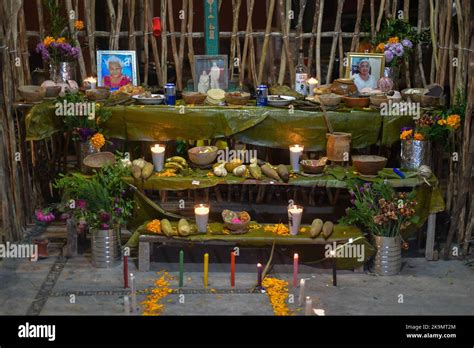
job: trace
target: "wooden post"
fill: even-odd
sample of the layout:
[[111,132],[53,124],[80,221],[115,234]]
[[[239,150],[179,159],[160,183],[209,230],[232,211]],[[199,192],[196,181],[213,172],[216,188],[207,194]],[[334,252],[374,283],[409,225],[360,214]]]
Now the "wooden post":
[[258,71],[258,75],[256,83],[256,85],[260,85],[262,81],[264,64],[265,66],[266,62],[266,57],[268,46],[269,38],[271,27],[273,17],[273,13],[275,4],[275,0],[270,0],[269,11],[268,9],[267,15],[267,19],[265,31],[265,35],[263,44],[262,53],[260,59]]
[[322,23],[324,8],[324,0],[320,0],[320,3],[319,14],[317,31],[316,46],[316,55],[315,53],[316,59],[316,77],[318,81],[321,81],[321,35]]
[[[77,34],[76,34],[74,38],[75,40],[75,46],[79,51],[80,52],[78,60],[80,73],[81,81],[87,78],[87,74],[81,47],[78,39]],[[73,19],[71,16],[68,16],[69,28],[71,32],[74,30],[74,26],[75,18],[77,18],[78,14],[76,13]],[[73,9],[72,2],[71,0],[66,0],[66,4],[67,12],[69,13],[74,10]]]
[[[309,47],[308,52],[308,68],[311,74],[312,69],[311,71],[313,61],[313,57],[314,43],[315,39],[314,37],[316,33],[318,23],[319,13],[319,9],[320,1],[316,0],[312,28],[312,32],[311,30],[312,35],[310,39]],[[336,19],[337,21],[337,16]]]
[[194,15],[193,6],[193,0],[189,1],[188,2],[189,9],[188,14],[188,23],[187,27],[188,41],[188,58],[191,68],[191,72],[194,82],[196,78],[194,68],[195,70],[194,61],[194,54],[193,39],[191,35],[193,31],[193,19]]
[[434,248],[436,229],[436,215],[435,213],[431,213],[428,217],[427,229],[427,233],[425,251],[425,257],[428,261],[432,261],[434,258],[433,259],[434,252]]
[[167,2],[166,0],[162,0],[161,3],[161,24],[162,28],[161,35],[161,45],[162,49],[161,56],[161,62],[163,83],[167,83],[167,66],[168,68],[167,59],[167,54],[168,56],[167,49],[167,14],[166,16],[167,8]]
[[[150,34],[150,39],[152,47],[153,56],[155,64],[155,71],[157,78],[158,83],[161,87],[162,86],[164,85],[163,81],[162,72],[157,44],[155,37]],[[152,32],[152,16],[153,18],[152,10],[152,6],[151,6],[153,2],[154,1],[150,0],[150,4],[148,14],[148,18],[146,18],[146,21],[148,29],[146,31],[147,33]]]
[[[336,15],[336,20],[334,29],[335,33],[332,43],[331,47],[329,64],[328,66],[328,70],[326,80],[326,84],[331,83],[333,65],[335,58],[337,41],[339,37],[341,29],[341,23],[342,11],[344,3],[344,0],[338,0],[337,10]],[[342,62],[339,63],[342,65]]]

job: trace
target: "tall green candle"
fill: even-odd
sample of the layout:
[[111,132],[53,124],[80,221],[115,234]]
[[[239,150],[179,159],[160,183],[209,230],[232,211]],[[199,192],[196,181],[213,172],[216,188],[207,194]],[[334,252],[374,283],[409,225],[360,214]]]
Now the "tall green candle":
[[184,273],[184,252],[182,249],[179,254],[179,287],[183,287]]

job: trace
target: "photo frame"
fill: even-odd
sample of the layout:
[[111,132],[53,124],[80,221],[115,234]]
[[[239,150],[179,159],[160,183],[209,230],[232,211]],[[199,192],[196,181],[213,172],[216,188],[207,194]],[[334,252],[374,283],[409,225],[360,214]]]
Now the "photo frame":
[[196,55],[194,58],[194,70],[195,74],[194,87],[194,91],[203,93],[207,93],[207,90],[217,88],[224,90],[228,89],[228,55]]
[[384,76],[385,56],[383,53],[372,53],[350,52],[347,55],[347,63],[345,77],[353,79],[359,91],[364,88],[368,87],[373,89],[377,89],[377,81]]
[[114,50],[99,50],[97,53],[97,78],[99,87],[109,87],[112,91],[130,83],[136,86],[138,82],[137,74],[136,55],[136,51]]

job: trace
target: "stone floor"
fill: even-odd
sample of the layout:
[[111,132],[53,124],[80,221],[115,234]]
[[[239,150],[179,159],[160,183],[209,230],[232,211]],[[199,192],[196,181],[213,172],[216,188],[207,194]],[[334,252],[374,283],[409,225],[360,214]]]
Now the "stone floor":
[[[324,309],[327,315],[380,315],[384,314],[401,315],[474,315],[474,303],[471,297],[474,292],[474,269],[465,265],[461,260],[428,262],[423,258],[404,258],[404,266],[400,275],[389,277],[381,277],[368,273],[357,273],[346,271],[338,271],[337,278],[338,287],[332,287],[332,273],[328,270],[300,265],[300,277],[308,278],[305,295],[312,298],[314,307]],[[34,262],[21,259],[7,259],[0,262],[0,315],[124,315],[123,297],[129,292],[123,288],[122,265],[112,269],[98,269],[91,266],[89,255],[68,259],[59,256],[59,248],[54,249],[54,244],[50,249],[50,257]],[[273,315],[267,294],[249,292],[256,282],[255,264],[236,264],[236,289],[231,289],[229,282],[229,264],[209,264],[209,289],[203,289],[202,263],[186,264],[185,285],[180,292],[185,298],[174,292],[164,299],[166,315]],[[136,271],[135,260],[129,260],[129,268],[136,276],[138,290],[152,289],[154,280],[158,278],[157,271],[165,270],[177,277],[178,264],[174,263],[152,263],[152,271],[143,273]],[[279,265],[274,266],[271,276],[291,281],[291,265]],[[294,300],[289,306],[296,315],[302,314],[303,310],[298,307],[298,289],[289,288]],[[172,288],[177,289],[177,280],[172,280]],[[139,302],[145,298],[145,293],[137,296]]]

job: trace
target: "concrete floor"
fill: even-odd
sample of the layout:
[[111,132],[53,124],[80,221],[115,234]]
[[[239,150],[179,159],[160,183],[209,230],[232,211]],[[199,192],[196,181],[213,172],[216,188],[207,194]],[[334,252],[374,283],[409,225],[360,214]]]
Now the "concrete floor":
[[[300,265],[300,277],[308,278],[306,296],[311,296],[314,307],[324,309],[327,315],[474,315],[474,303],[471,298],[474,291],[474,269],[465,265],[461,260],[428,262],[423,258],[404,258],[404,268],[398,276],[380,277],[368,273],[338,272],[338,287],[332,287],[331,271]],[[65,260],[59,256],[59,249],[50,244],[50,257],[36,262],[18,259],[5,259],[0,264],[0,315],[124,315],[123,296],[129,292],[123,289],[122,266],[111,269],[98,269],[91,266],[88,254]],[[187,264],[185,276],[184,303],[179,302],[179,293],[173,293],[165,298],[165,315],[273,315],[267,294],[249,293],[256,280],[255,264],[236,264],[236,287],[233,293],[229,283],[229,264],[210,264],[209,289],[204,292],[202,282],[202,264]],[[138,273],[133,260],[129,260],[129,270],[136,274],[138,291],[153,288],[153,282],[158,278],[156,271],[165,270],[177,277],[177,263],[152,263],[152,272]],[[291,265],[275,265],[271,276],[291,281]],[[297,306],[298,290],[290,288],[290,294],[294,295],[294,302],[288,305],[299,316],[303,311]],[[177,280],[172,280],[172,288],[177,290]],[[146,297],[142,294],[137,297],[139,302]],[[71,303],[71,295],[75,295],[75,303]]]

